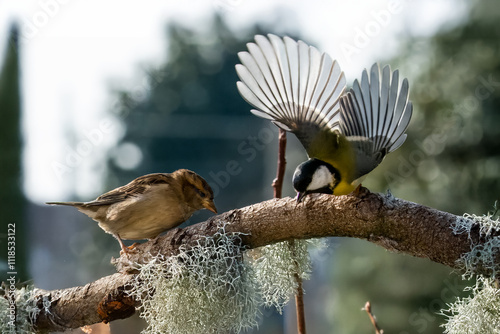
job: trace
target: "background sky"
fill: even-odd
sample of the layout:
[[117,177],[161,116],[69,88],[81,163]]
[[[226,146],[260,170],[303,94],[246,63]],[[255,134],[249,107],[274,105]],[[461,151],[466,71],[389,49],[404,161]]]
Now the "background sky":
[[[391,57],[398,49],[398,36],[405,32],[417,35],[430,35],[444,24],[452,25],[465,13],[465,4],[448,0],[402,1],[333,1],[317,0],[306,2],[301,1],[197,0],[187,2],[179,1],[111,1],[42,0],[38,1],[0,1],[0,40],[5,40],[10,21],[17,20],[21,27],[21,63],[22,72],[25,187],[27,198],[38,203],[53,200],[63,200],[75,195],[83,199],[90,199],[103,192],[102,186],[105,151],[120,138],[121,130],[120,123],[106,112],[115,104],[111,88],[125,88],[139,95],[146,91],[144,64],[154,64],[165,58],[168,47],[164,34],[166,23],[172,20],[201,29],[214,11],[219,11],[234,29],[244,29],[257,22],[279,22],[284,34],[298,32],[305,36],[319,48],[338,60],[346,73],[348,84],[358,77],[364,67],[370,66],[373,61]],[[2,53],[5,46],[0,45]]]

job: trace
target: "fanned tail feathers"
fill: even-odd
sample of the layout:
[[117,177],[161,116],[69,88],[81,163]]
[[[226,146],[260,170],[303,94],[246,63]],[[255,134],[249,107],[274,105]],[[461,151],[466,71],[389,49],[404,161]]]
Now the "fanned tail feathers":
[[409,86],[407,78],[403,79],[401,86],[399,86],[399,70],[392,72],[388,65],[384,67],[381,74],[378,63],[371,67],[369,79],[367,70],[363,70],[361,81],[355,80],[353,87],[341,100],[341,133],[347,136],[368,138],[372,143],[372,152],[392,152],[403,144],[406,138],[405,132],[411,119],[413,107],[409,99]]

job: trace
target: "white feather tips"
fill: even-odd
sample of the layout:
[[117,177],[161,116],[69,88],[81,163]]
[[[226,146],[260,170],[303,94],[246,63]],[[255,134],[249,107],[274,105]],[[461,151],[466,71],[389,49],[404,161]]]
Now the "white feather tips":
[[376,62],[370,69],[370,76],[365,68],[362,74],[361,82],[355,81],[350,93],[343,101],[342,120],[342,132],[347,136],[362,136],[373,141],[373,152],[385,151],[392,152],[402,144],[406,137],[405,132],[412,115],[412,105],[409,99],[409,83],[405,78],[399,86],[399,70],[392,72],[388,65],[381,70]]
[[267,37],[260,35],[255,36],[255,43],[247,43],[248,52],[240,52],[239,57],[242,64],[236,65],[236,71],[241,81],[237,84],[238,90],[245,100],[261,112],[252,112],[259,116],[274,120],[291,129],[298,123],[305,122],[315,122],[319,125],[332,128],[338,124],[339,118],[339,99],[344,93],[346,81],[344,75],[337,62],[332,60],[327,54],[321,53],[315,48],[301,41],[297,42],[288,37],[281,38],[270,33]]

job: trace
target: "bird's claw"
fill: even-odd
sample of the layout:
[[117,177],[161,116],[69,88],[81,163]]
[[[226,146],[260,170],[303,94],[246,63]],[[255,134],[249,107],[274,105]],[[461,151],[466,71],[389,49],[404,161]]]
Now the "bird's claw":
[[125,255],[128,259],[129,254],[131,254],[136,252],[138,251],[134,248],[140,243],[135,243],[131,245],[126,247],[122,247],[122,250],[120,252],[120,256],[121,256]]

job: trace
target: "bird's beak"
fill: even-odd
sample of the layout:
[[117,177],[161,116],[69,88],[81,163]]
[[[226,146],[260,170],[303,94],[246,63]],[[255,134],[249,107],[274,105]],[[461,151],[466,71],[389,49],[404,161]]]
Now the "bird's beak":
[[296,199],[297,203],[300,203],[304,197],[307,193],[305,192],[298,192],[297,195]]
[[203,203],[203,207],[212,212],[216,214],[217,214],[217,210],[213,201],[207,201]]

